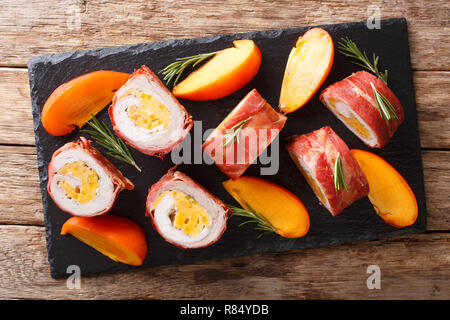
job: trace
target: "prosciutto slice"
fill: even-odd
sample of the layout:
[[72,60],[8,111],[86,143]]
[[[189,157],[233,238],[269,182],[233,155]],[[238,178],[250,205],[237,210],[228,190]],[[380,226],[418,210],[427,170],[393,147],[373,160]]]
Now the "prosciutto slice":
[[250,165],[267,147],[279,133],[283,127],[287,118],[273,109],[271,105],[253,88],[241,101],[212,133],[205,142],[202,147],[203,151],[208,154],[222,172],[232,179],[235,179],[242,175]]
[[[381,148],[386,145],[404,119],[404,111],[401,104],[393,92],[383,82],[373,75],[365,71],[359,71],[344,79],[330,86],[323,91],[320,96],[322,103],[368,146],[374,148]],[[371,84],[387,98],[394,108],[399,119],[391,119],[387,121],[382,117],[375,101],[374,94]]]
[[[334,217],[338,214],[345,208],[357,200],[368,195],[369,191],[369,185],[361,169],[344,141],[329,127],[325,127],[307,134],[295,136],[289,138],[290,142],[287,146],[288,152],[320,201],[330,212]],[[336,159],[340,155],[343,176],[347,189],[336,190],[334,182],[334,170]]]

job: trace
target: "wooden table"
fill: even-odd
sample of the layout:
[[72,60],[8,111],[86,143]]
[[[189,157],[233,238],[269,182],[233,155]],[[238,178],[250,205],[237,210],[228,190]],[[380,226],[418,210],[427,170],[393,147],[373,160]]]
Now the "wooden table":
[[[99,47],[265,29],[367,20],[367,5],[359,1],[257,1],[245,0],[221,1],[148,1],[2,0],[0,4],[0,164],[0,298],[113,298],[232,298],[316,299],[328,298],[351,299],[417,298],[450,299],[450,198],[450,94],[450,32],[449,27],[450,3],[446,0],[433,1],[419,0],[377,1],[383,18],[405,16],[408,23],[422,149],[428,211],[428,226],[425,234],[316,249],[300,250],[283,253],[196,263],[191,265],[162,267],[82,278],[81,289],[68,290],[65,280],[52,280],[49,275],[31,110],[26,62],[34,55]],[[381,290],[367,290],[367,266],[374,264],[381,268]]]

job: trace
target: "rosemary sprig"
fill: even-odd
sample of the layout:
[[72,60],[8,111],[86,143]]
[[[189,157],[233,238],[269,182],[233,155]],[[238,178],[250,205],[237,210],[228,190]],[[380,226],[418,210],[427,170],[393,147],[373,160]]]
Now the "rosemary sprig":
[[104,122],[99,120],[92,114],[92,119],[86,123],[94,130],[85,129],[79,131],[87,133],[100,145],[110,151],[107,154],[119,160],[131,165],[141,172],[141,169],[137,165],[132,156],[129,150],[125,144],[121,139],[114,135]]
[[236,124],[231,128],[232,132],[228,133],[228,136],[226,140],[223,144],[224,148],[225,147],[231,142],[235,140],[239,145],[239,135],[241,131],[244,126],[252,117],[251,116],[246,119],[242,120]]
[[263,232],[258,235],[257,239],[261,238],[263,235],[271,233],[277,233],[275,229],[271,223],[261,214],[256,213],[248,204],[246,204],[249,210],[229,205],[232,211],[232,216],[237,216],[249,218],[249,220],[245,221],[238,226],[240,227],[249,223],[256,223],[255,229]]
[[172,63],[168,65],[163,69],[158,72],[164,76],[163,80],[165,81],[168,86],[171,81],[176,76],[175,80],[173,85],[175,86],[179,80],[181,75],[188,66],[196,67],[200,63],[216,55],[219,51],[214,52],[205,53],[187,57],[178,58]]
[[387,123],[389,119],[398,119],[395,109],[393,106],[385,96],[378,90],[376,88],[372,82],[370,82],[374,95],[375,101],[379,111],[381,117],[385,119]]
[[345,189],[347,191],[348,191],[344,178],[343,174],[341,160],[340,155],[339,153],[335,161],[334,172],[334,178],[335,190],[337,191]]
[[343,38],[342,37],[340,42],[338,42],[338,46],[339,52],[348,57],[355,59],[360,62],[353,61],[351,62],[362,67],[372,72],[381,80],[387,85],[387,75],[388,71],[385,69],[384,73],[379,71],[378,66],[379,57],[373,53],[373,62],[370,61],[365,51],[361,52],[357,46],[352,40],[347,37]]

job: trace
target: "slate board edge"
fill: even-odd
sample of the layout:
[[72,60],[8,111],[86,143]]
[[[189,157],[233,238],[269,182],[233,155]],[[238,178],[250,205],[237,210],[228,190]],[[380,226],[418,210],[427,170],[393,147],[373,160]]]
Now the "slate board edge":
[[[28,61],[30,89],[32,100],[32,107],[34,126],[35,130],[40,122],[40,110],[33,98],[34,82],[34,66],[38,63],[43,63],[49,58],[62,60],[91,52],[100,53],[106,50],[109,52],[105,55],[114,54],[131,49],[137,46],[144,46],[143,50],[149,50],[171,45],[180,41],[188,41],[194,44],[199,41],[205,42],[217,40],[218,38],[226,36],[245,35],[250,37],[255,34],[262,31],[254,31],[250,32],[228,34],[189,39],[178,39],[167,41],[120,46],[118,47],[108,47],[97,49],[80,50],[71,52],[53,54],[34,57]],[[39,137],[35,135],[36,146],[38,157],[38,165],[40,177],[40,185],[44,208],[45,206],[46,192],[47,169],[42,158],[40,156]],[[50,263],[50,270],[52,278],[60,278],[68,275],[58,273],[53,267],[52,261],[54,258],[51,254],[51,249],[52,241],[49,241],[52,235],[52,231],[47,220],[47,216],[44,214],[48,255],[48,259]],[[414,227],[406,230],[399,230],[395,232],[398,235],[424,232],[427,227]],[[292,28],[284,28],[269,30],[262,30],[263,32],[274,33],[274,37],[275,35],[287,30],[297,29],[297,26]],[[317,25],[320,26],[331,26],[340,25],[351,26],[360,25],[366,22],[353,22],[349,23],[341,23],[325,25]],[[382,23],[389,23],[397,21],[403,22],[406,27],[406,18],[392,18],[390,19],[382,20]],[[393,235],[379,235],[374,237],[368,237],[359,241],[389,238]],[[352,242],[355,241],[342,240],[332,244],[334,245]],[[124,270],[120,264],[117,268],[112,268],[106,272],[118,270]],[[410,64],[409,38],[408,40],[409,66]],[[272,253],[279,252],[286,252],[285,250],[275,251],[271,250]],[[243,256],[238,254],[230,256],[232,257]],[[424,203],[425,212],[420,213],[426,215],[426,208]],[[418,147],[420,153],[420,139]],[[309,247],[322,247],[319,245]],[[414,97],[414,108],[416,106]],[[414,95],[414,86],[410,86],[413,88]],[[422,180],[423,178],[423,170],[422,173]],[[415,121],[417,122],[417,115]]]
[[[413,76],[411,64],[411,54],[409,38],[408,25],[406,18],[404,18],[405,24],[404,22],[406,36],[408,40],[408,55],[407,60],[408,58],[407,64],[410,66],[409,71],[409,76],[410,82],[411,92],[414,108],[416,109],[415,118],[414,120],[417,128],[419,129],[416,100],[415,87],[413,81]],[[420,166],[423,169],[420,171],[421,179],[423,182],[422,188],[424,201],[423,204],[423,208],[425,216],[424,223],[424,228],[423,232],[425,232],[427,228],[427,218],[428,214],[426,200],[426,188],[424,180],[423,167],[423,161],[421,145],[421,139],[420,134],[417,134],[417,149],[419,154],[419,158]],[[421,212],[418,213],[421,214]]]
[[[243,35],[251,37],[253,35],[262,32],[273,33],[275,34],[299,28],[330,27],[341,25],[350,26],[365,24],[367,21],[360,21],[358,22],[350,22],[344,23],[326,24],[307,26],[303,26],[263,30],[235,33],[231,33],[216,35],[194,38],[182,38],[165,41],[160,41],[154,42],[133,44],[120,46],[104,47],[100,48],[79,50],[35,56],[28,60],[27,64],[29,72],[33,72],[33,68],[35,64],[44,62],[49,58],[63,60],[68,58],[72,58],[89,53],[95,53],[97,57],[104,51],[109,51],[104,53],[105,56],[118,53],[124,51],[126,51],[135,47],[145,46],[144,50],[155,49],[165,47],[169,47],[173,44],[180,42],[193,42],[193,43],[201,41],[203,43],[211,42],[223,37],[239,35]],[[405,17],[401,17],[399,18],[390,18],[381,20],[382,25],[398,21],[404,21],[406,26],[407,21]]]

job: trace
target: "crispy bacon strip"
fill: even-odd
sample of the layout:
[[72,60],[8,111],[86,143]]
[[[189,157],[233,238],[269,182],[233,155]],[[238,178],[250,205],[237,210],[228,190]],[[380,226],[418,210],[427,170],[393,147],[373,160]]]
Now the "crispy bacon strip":
[[[397,98],[394,94],[383,82],[373,75],[365,71],[359,71],[341,81],[335,83],[324,90],[320,95],[320,99],[325,106],[334,114],[353,132],[365,143],[370,147],[375,147],[380,148],[386,145],[404,119],[404,111],[402,106]],[[395,109],[398,119],[392,119],[387,121],[382,117],[376,104],[374,95],[371,83],[388,99]]]
[[[369,191],[369,185],[361,169],[344,141],[329,127],[325,127],[307,134],[295,136],[289,138],[290,142],[286,147],[291,157],[298,167],[322,204],[335,216],[348,206],[357,200],[368,195]],[[340,154],[343,176],[347,189],[336,191],[334,181],[334,169],[336,158]]]
[[[267,147],[279,133],[283,127],[287,118],[283,115],[275,111],[267,101],[253,88],[241,101],[213,132],[202,146],[203,151],[210,156],[220,170],[230,178],[235,179],[242,175],[250,165]],[[240,130],[236,136],[236,130]],[[235,138],[230,141],[234,134]]]

